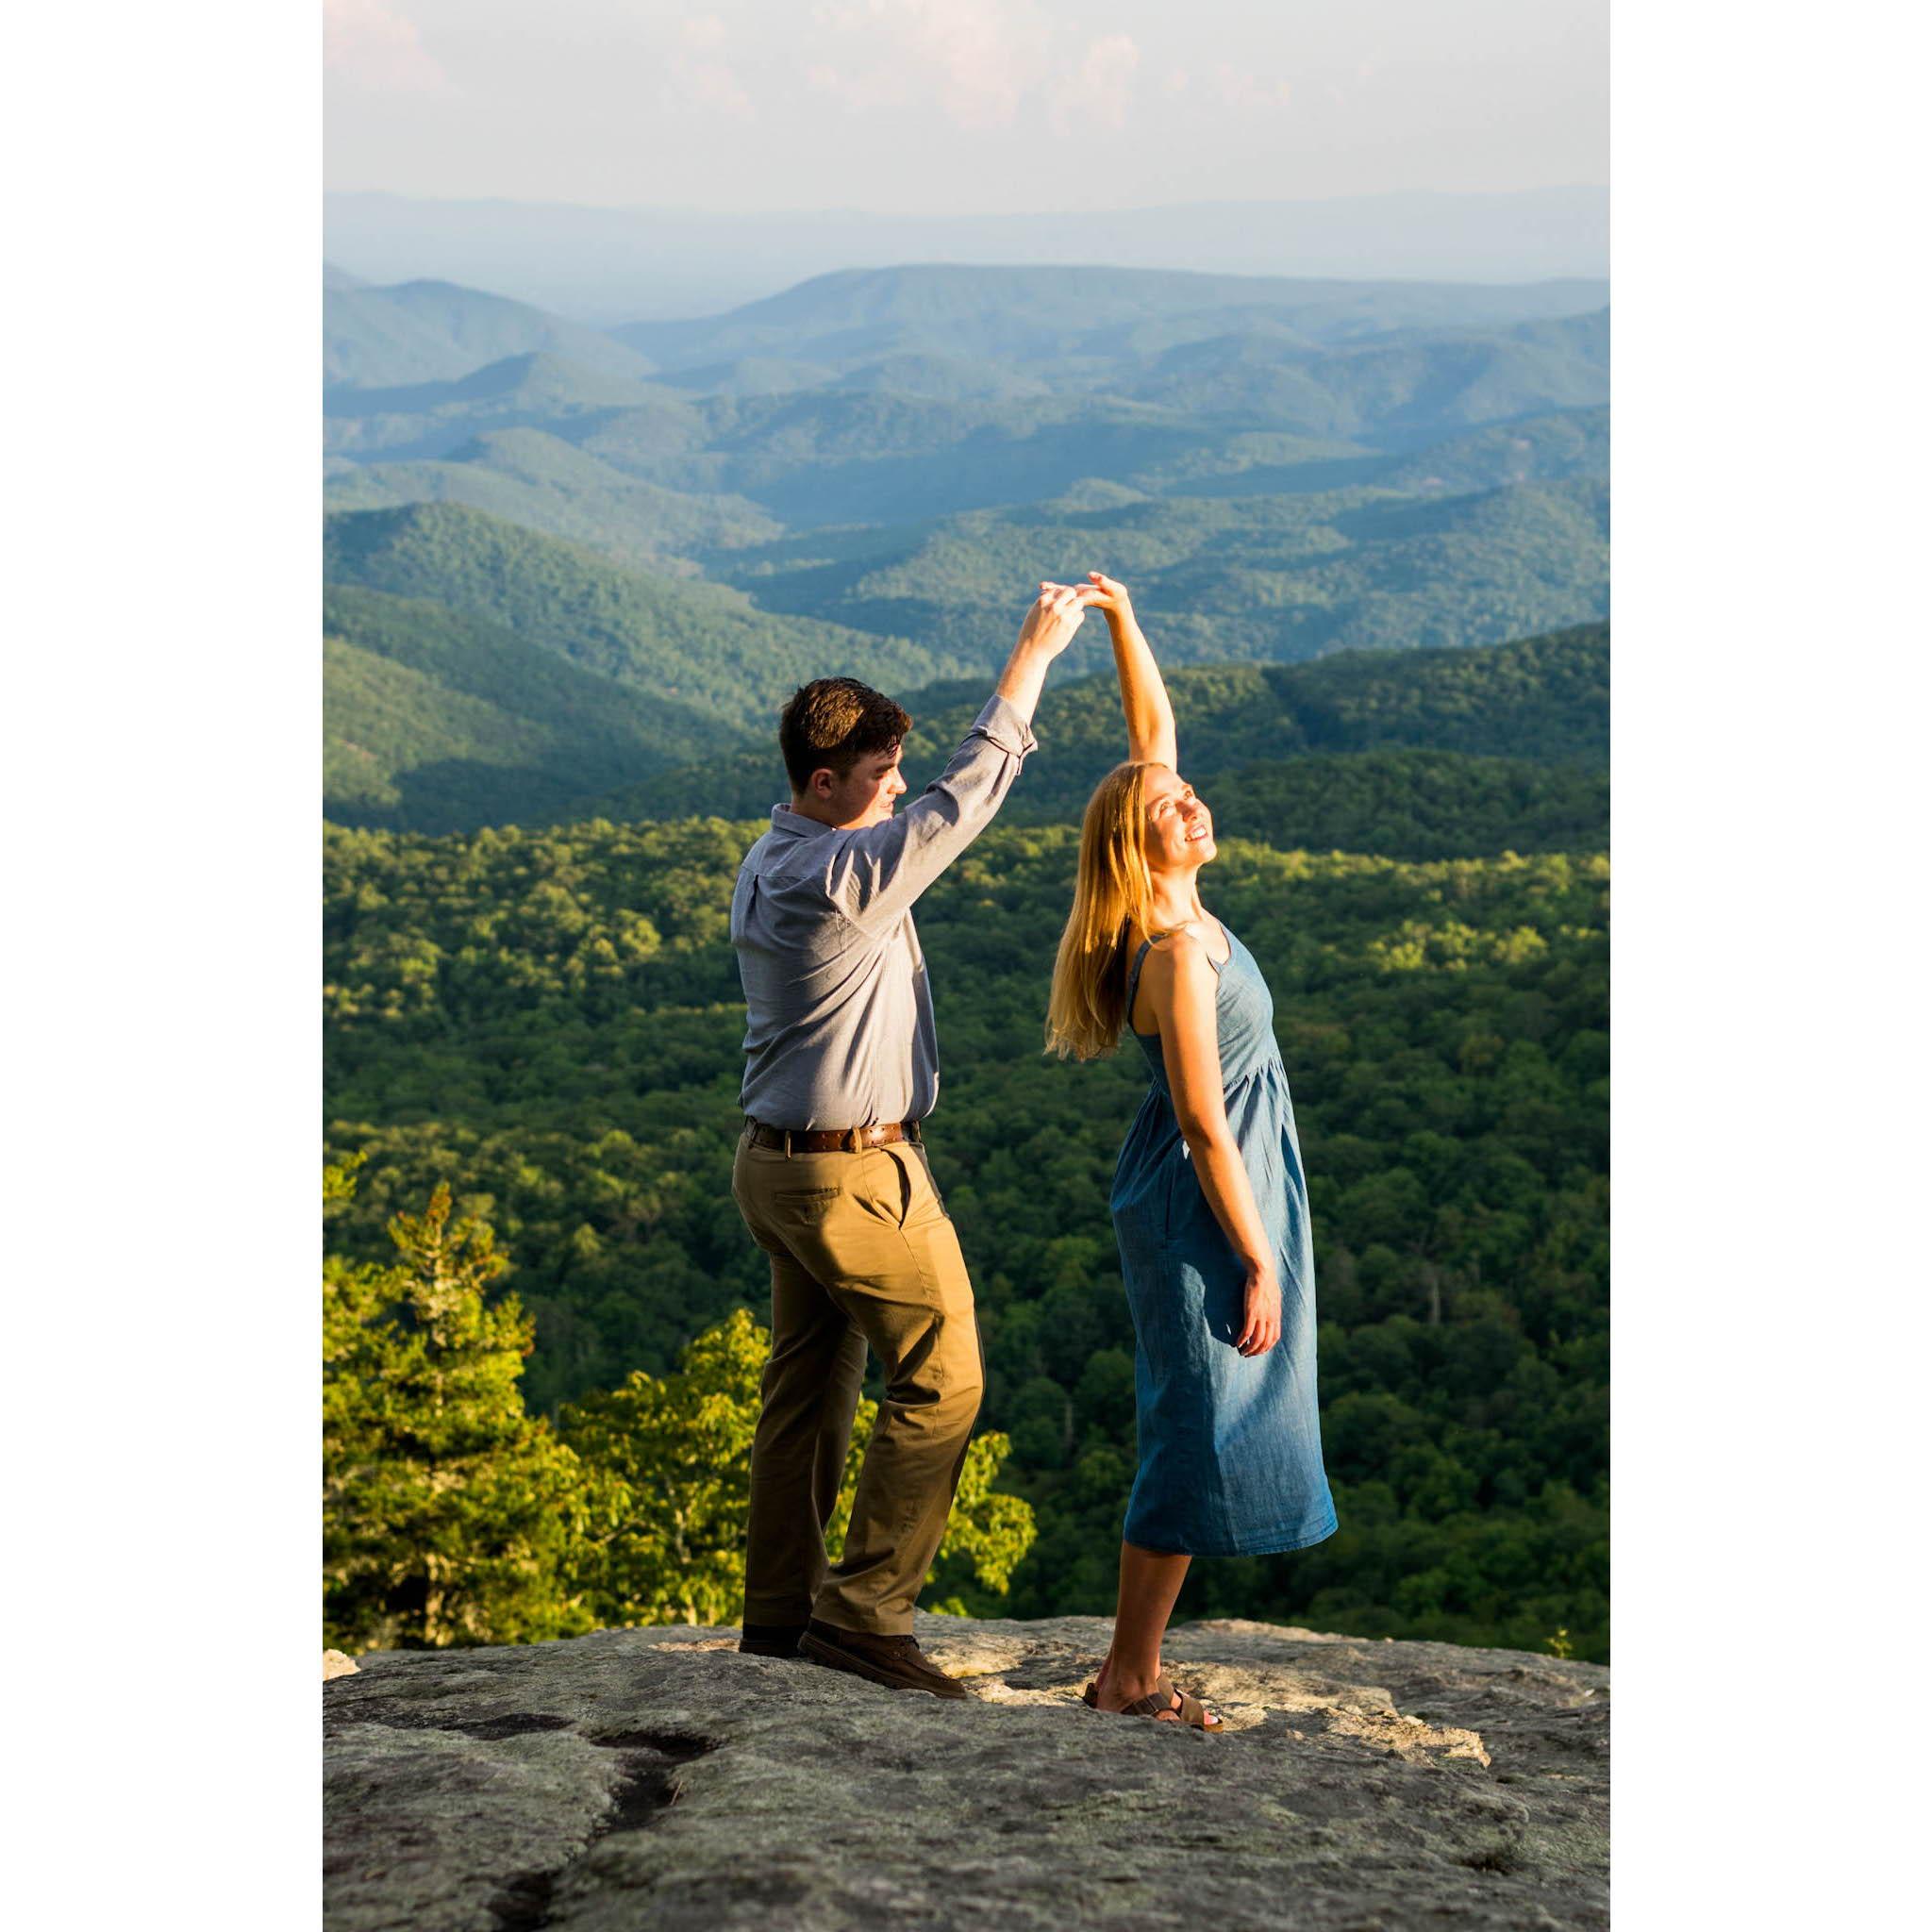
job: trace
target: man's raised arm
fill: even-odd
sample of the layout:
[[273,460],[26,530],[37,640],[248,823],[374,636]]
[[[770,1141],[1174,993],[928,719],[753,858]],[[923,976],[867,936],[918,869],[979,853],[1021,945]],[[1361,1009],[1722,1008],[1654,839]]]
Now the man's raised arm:
[[843,841],[829,886],[840,908],[859,925],[877,925],[899,918],[993,818],[1035,741],[1030,726],[1049,664],[1068,646],[1095,593],[1091,587],[1044,586],[1031,608],[992,695],[940,777],[892,819],[853,834]]

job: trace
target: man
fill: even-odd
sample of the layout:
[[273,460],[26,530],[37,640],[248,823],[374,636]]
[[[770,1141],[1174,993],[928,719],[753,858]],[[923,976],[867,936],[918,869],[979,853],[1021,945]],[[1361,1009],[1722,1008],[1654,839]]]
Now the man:
[[[940,778],[901,813],[900,744],[912,721],[897,704],[852,678],[819,679],[798,691],[782,715],[779,737],[792,793],[744,859],[735,888],[730,924],[749,1011],[741,1106],[747,1120],[734,1165],[734,1195],[751,1234],[772,1260],[773,1343],[753,1451],[742,1650],[772,1656],[803,1655],[881,1684],[959,1699],[964,1688],[924,1658],[911,1634],[913,1605],[942,1535],[984,1387],[970,1277],[927,1164],[919,1124],[935,1104],[939,1073],[931,998],[910,908],[992,819],[1035,741],[1029,726],[1048,666],[1076,631],[1091,590],[1048,587],[1032,607],[996,691]],[[881,1362],[886,1389],[861,1470],[841,1560],[828,1569],[823,1539],[845,1460],[868,1344]]]

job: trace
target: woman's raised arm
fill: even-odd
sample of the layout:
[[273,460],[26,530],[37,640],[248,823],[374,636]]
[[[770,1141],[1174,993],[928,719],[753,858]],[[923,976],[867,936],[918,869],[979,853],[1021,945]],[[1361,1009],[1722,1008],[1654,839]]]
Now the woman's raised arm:
[[1137,622],[1127,591],[1122,583],[1091,571],[1088,578],[1098,593],[1091,606],[1105,611],[1109,625],[1129,742],[1128,758],[1133,762],[1157,762],[1174,769],[1177,758],[1174,711],[1155,658]]

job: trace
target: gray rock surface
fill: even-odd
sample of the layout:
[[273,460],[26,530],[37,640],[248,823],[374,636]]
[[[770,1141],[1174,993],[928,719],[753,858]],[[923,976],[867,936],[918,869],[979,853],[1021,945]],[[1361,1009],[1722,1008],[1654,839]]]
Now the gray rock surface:
[[1607,1670],[1528,1654],[1349,1639],[1245,1622],[1206,1621],[1171,1631],[1165,1657],[1178,1680],[1212,1702],[1229,1725],[1223,1736],[1089,1712],[1076,1701],[1109,1641],[1105,1619],[982,1622],[921,1617],[921,1643],[973,1692],[964,1705],[884,1690],[813,1664],[740,1656],[735,1632],[662,1626],[526,1647],[371,1656],[325,1688],[328,1932],[831,1932],[859,1925],[985,1932],[1099,1924],[1124,1932],[1291,1926],[1316,1932],[1392,1932],[1410,1927],[1600,1927],[1607,1924]]

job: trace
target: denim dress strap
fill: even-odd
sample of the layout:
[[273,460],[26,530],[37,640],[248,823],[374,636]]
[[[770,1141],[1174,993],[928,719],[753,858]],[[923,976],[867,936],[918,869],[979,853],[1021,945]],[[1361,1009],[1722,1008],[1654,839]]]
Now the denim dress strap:
[[1151,940],[1143,941],[1131,964],[1127,979],[1123,1018],[1123,1024],[1131,1031],[1131,1017],[1137,994],[1138,985],[1145,958],[1153,943]]
[[[1126,1030],[1133,1031],[1131,1018],[1137,995],[1139,980],[1148,953],[1155,941],[1154,936],[1142,941],[1131,964],[1127,980],[1123,1024]],[[1219,979],[1228,960],[1215,961],[1209,954],[1208,958]],[[1216,920],[1224,940],[1232,952],[1232,938]],[[1155,936],[1165,940],[1172,932],[1184,930],[1186,926],[1178,926]]]

